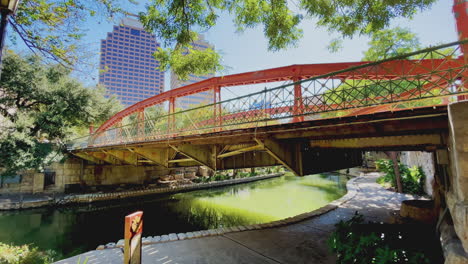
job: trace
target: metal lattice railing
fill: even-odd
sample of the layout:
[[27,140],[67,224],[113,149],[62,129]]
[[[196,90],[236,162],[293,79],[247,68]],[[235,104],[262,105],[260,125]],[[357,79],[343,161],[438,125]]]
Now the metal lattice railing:
[[73,149],[163,140],[176,137],[247,128],[344,116],[429,106],[444,105],[457,100],[457,96],[468,93],[468,72],[460,51],[460,44],[468,45],[467,41],[448,44],[381,61],[371,63],[287,84],[239,97],[172,113],[165,112],[162,105],[152,107],[152,111],[145,111],[144,116],[140,116],[126,124],[119,123],[115,127],[70,142],[68,148]]

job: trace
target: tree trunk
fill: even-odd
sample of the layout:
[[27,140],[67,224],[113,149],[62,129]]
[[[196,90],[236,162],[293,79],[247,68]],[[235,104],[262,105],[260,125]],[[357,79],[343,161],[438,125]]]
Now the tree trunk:
[[397,152],[395,151],[390,151],[385,153],[392,159],[394,171],[396,184],[397,188],[397,192],[401,193],[403,192],[402,188],[401,177],[400,173],[399,168],[397,157]]

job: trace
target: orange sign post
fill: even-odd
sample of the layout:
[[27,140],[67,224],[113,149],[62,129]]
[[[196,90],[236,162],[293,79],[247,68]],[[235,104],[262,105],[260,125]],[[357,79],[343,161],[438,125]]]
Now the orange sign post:
[[141,264],[141,245],[143,225],[143,211],[138,211],[125,217],[125,221],[124,238],[125,242],[124,247],[124,264]]

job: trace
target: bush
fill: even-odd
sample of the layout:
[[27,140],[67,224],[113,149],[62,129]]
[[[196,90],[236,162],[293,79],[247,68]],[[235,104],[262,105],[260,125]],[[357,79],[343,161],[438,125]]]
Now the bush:
[[52,251],[40,251],[37,247],[33,247],[29,245],[16,246],[0,243],[0,264],[45,264],[54,262],[54,258],[56,258],[56,253]]
[[[333,253],[337,254],[337,264],[344,264],[354,263],[358,264],[381,263],[415,263],[419,264],[430,263],[421,251],[413,248],[407,248],[409,244],[415,244],[414,241],[404,241],[405,237],[400,232],[393,230],[390,232],[380,232],[378,233],[369,231],[369,226],[363,224],[363,216],[356,213],[349,221],[341,221],[335,225],[336,229],[332,234],[328,241],[329,247]],[[371,226],[376,228],[376,225]]]
[[222,174],[218,174],[214,176],[214,181],[220,181],[228,179],[226,178],[228,177]]
[[[416,167],[408,168],[406,165],[399,163],[399,169],[401,177],[403,192],[413,194],[420,195],[424,194],[424,186],[425,176],[423,171],[421,167]],[[385,173],[385,175],[377,180],[378,183],[390,183],[392,187],[396,188],[396,179],[393,167],[393,160],[382,159],[375,162],[377,170]]]

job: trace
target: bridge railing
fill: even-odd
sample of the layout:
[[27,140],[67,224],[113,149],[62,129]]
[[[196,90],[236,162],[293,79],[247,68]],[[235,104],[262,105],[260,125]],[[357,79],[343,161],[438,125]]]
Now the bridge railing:
[[405,55],[342,70],[302,80],[227,100],[172,113],[161,113],[156,118],[140,118],[135,122],[125,125],[121,125],[75,140],[68,145],[68,149],[76,149],[153,141],[166,140],[177,137],[264,126],[352,115],[359,115],[385,111],[393,111],[428,106],[446,105],[461,98],[468,93],[468,73],[466,64],[461,56],[460,45],[468,43],[466,40],[421,50]]

